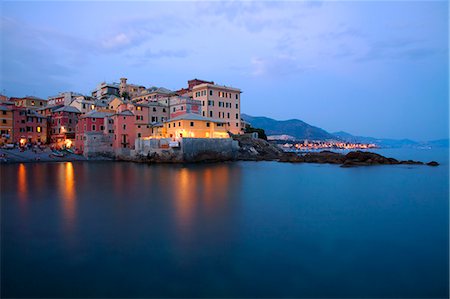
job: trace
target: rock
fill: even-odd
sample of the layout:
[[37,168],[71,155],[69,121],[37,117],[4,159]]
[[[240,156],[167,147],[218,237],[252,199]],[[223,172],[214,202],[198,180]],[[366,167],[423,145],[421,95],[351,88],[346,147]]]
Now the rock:
[[427,165],[430,166],[439,166],[439,163],[435,161],[430,161],[432,162],[428,162]]

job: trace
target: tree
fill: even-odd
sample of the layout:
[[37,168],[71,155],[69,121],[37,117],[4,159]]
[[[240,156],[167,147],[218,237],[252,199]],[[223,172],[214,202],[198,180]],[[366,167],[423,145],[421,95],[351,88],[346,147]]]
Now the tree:
[[244,129],[244,133],[251,133],[256,132],[258,133],[258,137],[261,139],[267,140],[267,137],[265,133],[264,129],[260,128],[254,128],[250,125],[246,125]]
[[122,92],[121,97],[128,100],[130,99],[130,94],[129,96],[128,92],[124,91],[126,92]]

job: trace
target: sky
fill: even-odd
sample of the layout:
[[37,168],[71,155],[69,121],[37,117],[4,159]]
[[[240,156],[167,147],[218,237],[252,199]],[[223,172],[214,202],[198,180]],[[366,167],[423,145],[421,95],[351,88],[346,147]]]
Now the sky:
[[449,7],[447,1],[305,1],[272,2],[264,1],[186,2],[123,2],[1,1],[0,6],[1,17],[0,28],[0,63],[1,67],[0,92],[10,96],[34,95],[45,98],[67,90],[88,94],[101,82],[119,82],[119,78],[126,77],[129,83],[151,86],[161,86],[174,90],[187,86],[187,80],[195,78],[214,81],[218,84],[236,87],[242,89],[241,112],[256,116],[265,116],[281,120],[296,118],[331,132],[345,131],[355,135],[390,138],[408,138],[421,141],[448,138],[449,126],[449,22]]

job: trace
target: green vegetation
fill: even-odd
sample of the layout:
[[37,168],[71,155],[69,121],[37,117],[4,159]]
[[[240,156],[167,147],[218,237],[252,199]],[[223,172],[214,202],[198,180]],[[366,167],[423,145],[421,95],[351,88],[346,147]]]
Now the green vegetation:
[[256,132],[258,133],[258,137],[261,139],[267,140],[267,137],[265,133],[264,129],[260,128],[255,128],[250,125],[246,125],[244,129],[244,132],[247,133],[251,133]]
[[121,97],[125,99],[130,100],[130,94],[129,96],[128,92],[123,92],[121,95]]

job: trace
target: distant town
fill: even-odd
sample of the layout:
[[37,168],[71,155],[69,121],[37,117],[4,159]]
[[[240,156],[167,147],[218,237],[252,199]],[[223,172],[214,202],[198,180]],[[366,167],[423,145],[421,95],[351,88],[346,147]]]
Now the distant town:
[[363,143],[356,143],[336,141],[310,141],[306,140],[301,142],[287,142],[282,145],[283,148],[288,149],[304,151],[318,150],[327,149],[350,150],[363,150],[377,148],[379,147],[375,144],[371,143],[367,144]]

